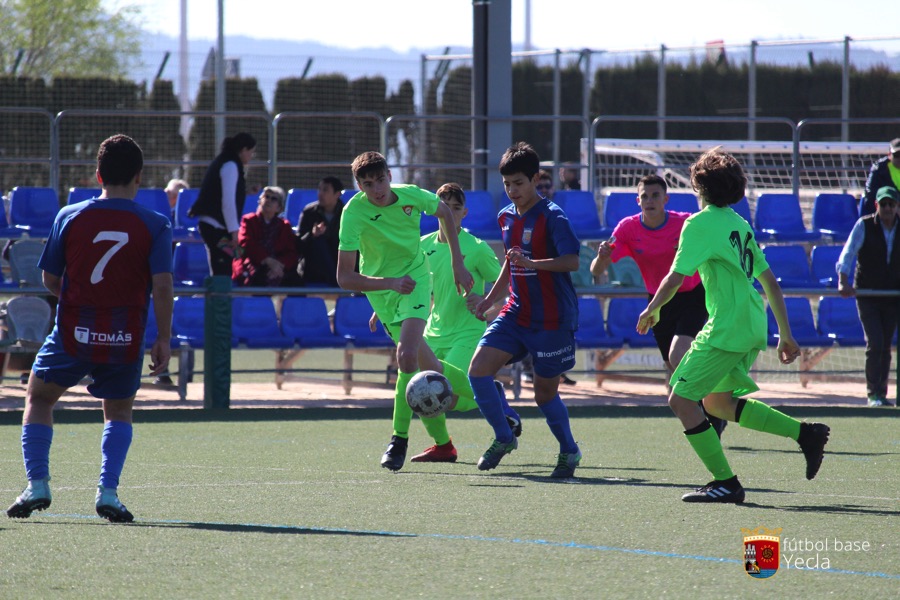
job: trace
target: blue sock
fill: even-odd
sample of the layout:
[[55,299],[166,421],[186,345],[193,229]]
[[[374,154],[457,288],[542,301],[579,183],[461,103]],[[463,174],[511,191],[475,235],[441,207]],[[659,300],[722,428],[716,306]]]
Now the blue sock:
[[559,442],[561,453],[573,453],[577,452],[578,448],[571,432],[568,412],[566,406],[562,401],[558,394],[552,401],[538,407],[546,417],[546,421],[551,431]]
[[[510,417],[514,418],[516,420],[521,422],[521,418],[519,414],[510,406],[506,397],[505,390],[501,393],[500,389],[498,387],[498,392],[500,397],[502,408],[504,415]],[[495,387],[497,387],[497,383],[495,383]]]
[[34,480],[45,479],[49,477],[49,456],[53,435],[53,427],[41,424],[29,424],[23,425],[21,439],[23,455],[27,479],[30,481]]
[[104,487],[114,489],[118,488],[119,480],[132,439],[133,429],[130,423],[115,421],[109,421],[105,425],[101,442],[101,454],[102,458],[99,484]]
[[494,431],[495,439],[503,443],[510,443],[514,436],[506,419],[500,397],[492,376],[474,377],[470,375],[469,380],[475,396],[475,400],[481,412]]

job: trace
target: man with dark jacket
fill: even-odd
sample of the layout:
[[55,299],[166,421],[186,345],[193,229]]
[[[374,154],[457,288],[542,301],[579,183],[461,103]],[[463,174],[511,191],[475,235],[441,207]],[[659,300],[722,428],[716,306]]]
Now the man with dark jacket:
[[891,141],[888,155],[875,162],[870,169],[866,182],[864,196],[860,199],[859,212],[861,217],[875,212],[876,193],[884,186],[890,186],[896,189],[900,189],[900,138],[896,138]]
[[[857,290],[887,290],[900,291],[900,244],[896,243],[897,223],[897,210],[900,203],[900,192],[893,186],[884,186],[877,190],[875,198],[875,213],[860,218],[855,224],[838,260],[839,291],[842,297],[853,297]],[[868,407],[893,406],[887,399],[887,390],[890,371],[892,338],[897,328],[900,299],[896,297],[881,297],[869,296],[856,298],[859,316],[865,333],[866,346],[865,372],[867,388]],[[848,284],[849,273],[855,257],[857,262],[853,287]]]
[[329,176],[319,181],[317,200],[304,207],[297,226],[299,262],[298,271],[302,277],[304,285],[311,286],[338,287],[336,275],[340,223],[343,206],[341,199],[343,184],[337,177]]

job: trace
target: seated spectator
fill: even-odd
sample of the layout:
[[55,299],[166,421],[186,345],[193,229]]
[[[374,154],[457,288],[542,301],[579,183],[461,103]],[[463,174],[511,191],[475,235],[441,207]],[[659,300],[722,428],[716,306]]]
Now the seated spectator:
[[281,187],[266,186],[260,195],[257,211],[242,218],[238,236],[238,248],[233,262],[232,278],[236,285],[245,286],[300,286],[300,280],[296,270],[298,260],[295,237],[288,221],[280,216],[284,208],[285,192]]
[[329,176],[319,181],[317,200],[307,205],[303,210],[297,226],[299,261],[298,270],[305,286],[338,287],[336,276],[340,223],[343,206],[341,199],[343,184],[337,177]]
[[174,223],[176,208],[176,204],[180,190],[185,189],[189,189],[187,182],[182,179],[174,178],[169,181],[164,189],[164,190],[167,195],[171,211],[170,217]]

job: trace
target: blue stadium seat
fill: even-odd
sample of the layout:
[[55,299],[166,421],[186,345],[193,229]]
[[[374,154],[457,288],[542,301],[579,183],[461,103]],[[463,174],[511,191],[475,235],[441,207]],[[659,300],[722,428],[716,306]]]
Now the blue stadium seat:
[[[422,213],[420,221],[420,235],[423,236],[436,231],[439,229],[439,221],[435,216]],[[468,224],[464,219],[464,226]]]
[[581,241],[607,239],[611,233],[613,229],[603,227],[600,221],[599,212],[592,192],[583,190],[563,190],[555,193],[553,202],[563,208],[575,233]]
[[696,213],[700,210],[697,197],[692,192],[669,192],[669,200],[665,209],[679,212]]
[[273,302],[270,296],[237,296],[232,299],[232,345],[250,348],[276,348],[285,349],[294,345],[294,339],[286,336],[281,331]]
[[802,212],[797,195],[790,193],[764,193],[758,197],[756,209],[756,229],[771,234],[776,241],[811,242],[821,240],[821,232],[807,230],[804,225]]
[[618,348],[624,345],[624,339],[610,336],[605,326],[601,301],[596,296],[578,296],[578,302],[579,317],[578,322],[578,328],[575,334],[576,346],[580,349],[607,348]]
[[341,296],[336,300],[334,316],[334,328],[335,334],[358,348],[386,348],[393,347],[394,343],[387,334],[380,321],[374,333],[370,331],[368,323],[373,311],[371,305],[365,296]]
[[359,190],[352,188],[347,188],[342,191],[341,198],[342,202],[346,204],[349,200],[359,192]]
[[150,209],[171,219],[172,212],[169,203],[168,196],[164,190],[159,188],[143,188],[138,190],[134,200],[138,204]]
[[48,237],[54,219],[60,208],[56,191],[48,187],[31,187],[17,186],[9,194],[9,225],[18,228],[32,237]]
[[102,189],[96,188],[73,187],[68,190],[67,204],[71,205],[88,199],[99,197],[102,193]]
[[259,204],[259,196],[255,194],[247,194],[242,208],[242,212],[238,219],[240,221],[241,217],[246,215],[255,213]]
[[631,298],[615,297],[610,299],[607,320],[608,330],[611,337],[621,338],[631,348],[656,347],[656,342],[651,330],[643,335],[637,333],[636,327],[640,313],[647,307],[648,301],[643,298]]
[[[807,297],[786,297],[785,302],[792,334],[800,347],[831,347],[834,343],[834,339],[820,333],[816,328],[811,305]],[[770,306],[767,306],[768,334],[768,344],[773,347],[778,345],[778,325]]]
[[858,218],[857,200],[851,194],[841,193],[820,193],[815,198],[812,211],[812,229],[830,237],[833,241],[842,242],[848,238],[851,230]]
[[760,231],[753,228],[754,220],[752,218],[748,200],[745,195],[739,202],[731,206],[734,211],[746,220],[753,230],[755,238],[757,242],[764,242],[770,239],[771,235],[765,232]]
[[284,300],[281,310],[281,329],[284,335],[291,339],[295,345],[301,348],[338,348],[346,346],[347,342],[344,338],[335,335],[331,328],[327,307],[324,299],[317,297],[290,296]]
[[819,333],[835,340],[841,346],[865,346],[865,338],[862,325],[859,319],[855,299],[839,297],[822,297],[819,302],[818,313],[818,329]]
[[22,236],[23,230],[10,226],[7,220],[6,211],[5,209],[0,211],[0,239],[16,239]]
[[463,222],[463,227],[476,237],[486,240],[498,240],[502,236],[498,224],[498,209],[491,192],[484,190],[465,190],[467,215]]
[[201,287],[204,281],[210,274],[207,252],[204,244],[197,242],[180,242],[175,245],[173,252],[173,278],[175,286]]
[[307,204],[317,201],[318,193],[317,189],[296,188],[291,188],[288,192],[286,201],[285,212],[285,217],[293,227],[297,227],[301,213]]
[[[838,284],[838,277],[836,271],[836,264],[843,248],[841,245],[821,245],[814,246],[811,252],[811,273],[813,280],[826,287],[837,288]],[[854,275],[854,269],[851,269],[849,280],[852,285]]]
[[640,212],[640,208],[637,202],[637,197],[636,193],[628,192],[612,192],[607,195],[604,204],[604,225],[611,232],[621,220],[629,216],[635,215]]
[[810,271],[810,267],[805,248],[799,245],[791,245],[773,246],[764,247],[763,252],[772,271],[782,288],[799,288],[822,287],[819,282],[813,280]]
[[197,297],[179,296],[175,298],[173,310],[173,344],[177,346],[184,342],[192,348],[204,348],[204,329],[205,297]]
[[181,189],[176,201],[175,220],[173,227],[173,240],[178,241],[196,239],[200,238],[197,229],[198,218],[189,217],[188,212],[196,200],[199,192],[197,188]]

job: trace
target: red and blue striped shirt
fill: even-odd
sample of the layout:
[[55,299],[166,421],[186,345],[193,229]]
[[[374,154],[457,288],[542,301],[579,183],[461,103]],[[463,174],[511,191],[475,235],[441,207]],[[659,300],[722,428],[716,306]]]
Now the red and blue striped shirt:
[[[577,330],[577,296],[569,273],[538,270],[510,265],[509,299],[501,311],[501,316],[514,317],[517,325],[541,330]],[[519,249],[525,257],[534,260],[553,258],[569,254],[579,255],[580,244],[564,211],[557,205],[545,199],[541,200],[522,215],[518,215],[515,205],[510,204],[500,211],[498,218],[505,250]]]

